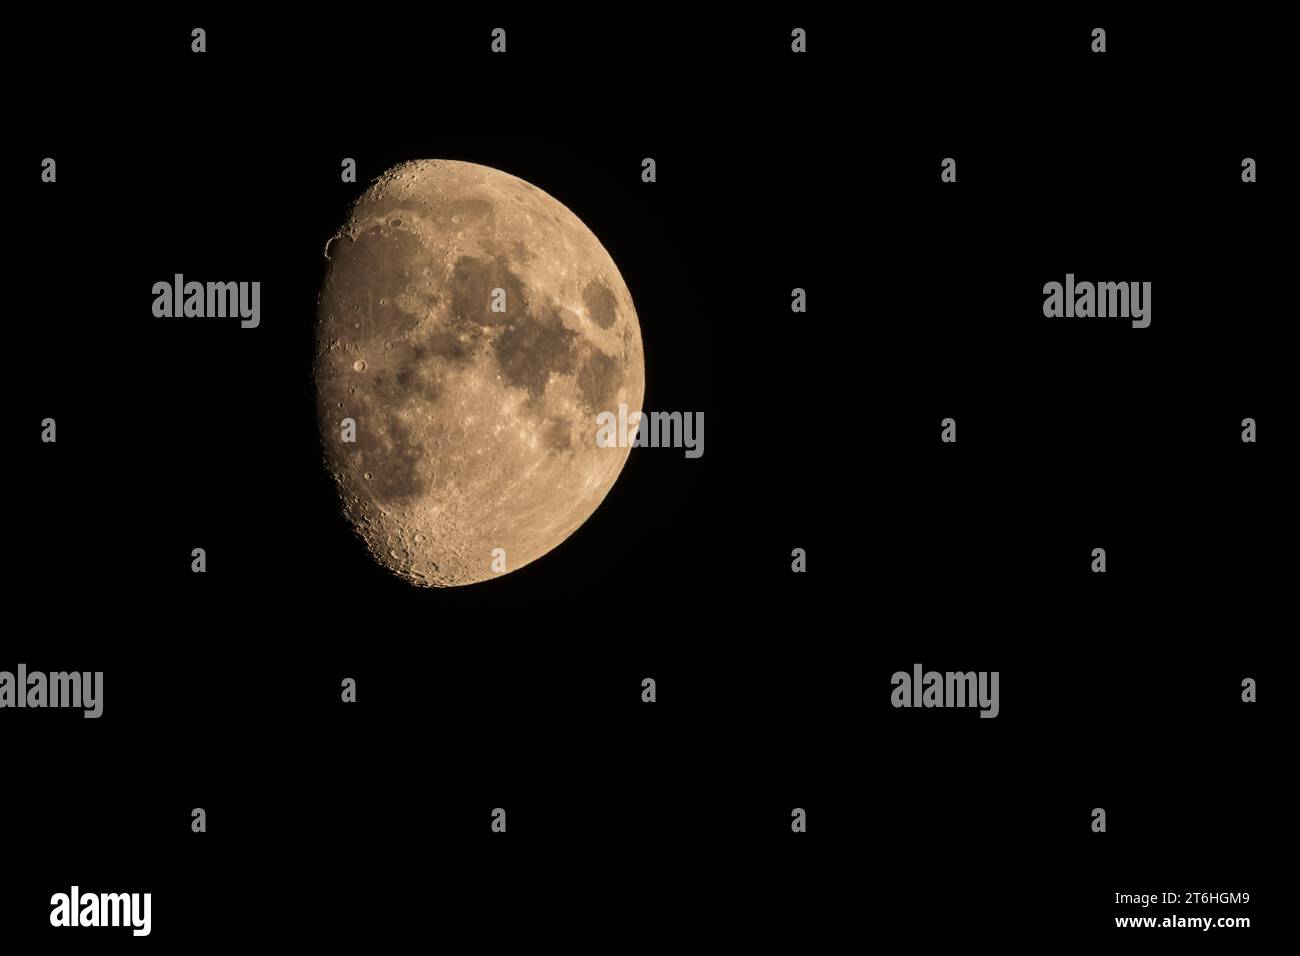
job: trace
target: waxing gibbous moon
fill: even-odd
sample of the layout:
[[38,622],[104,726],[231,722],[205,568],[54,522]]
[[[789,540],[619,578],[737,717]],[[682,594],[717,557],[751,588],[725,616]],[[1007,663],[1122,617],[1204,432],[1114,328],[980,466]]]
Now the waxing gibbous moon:
[[628,456],[628,447],[600,447],[596,442],[598,412],[640,409],[644,390],[644,361],[639,324],[629,291],[610,256],[589,229],[561,202],[515,176],[480,164],[422,159],[389,169],[356,201],[344,225],[326,246],[327,269],[318,304],[314,373],[324,455],[350,522],[379,563],[417,586],[456,586],[482,581],[521,568],[558,546],[591,515],[613,486]]

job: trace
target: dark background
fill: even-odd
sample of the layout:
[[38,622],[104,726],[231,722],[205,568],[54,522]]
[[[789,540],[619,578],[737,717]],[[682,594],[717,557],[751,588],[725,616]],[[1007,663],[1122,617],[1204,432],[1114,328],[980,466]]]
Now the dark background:
[[[11,341],[13,622],[0,642],[0,669],[105,671],[105,712],[3,711],[3,933],[78,950],[145,945],[207,949],[253,940],[382,946],[397,940],[569,943],[580,948],[692,942],[799,945],[1094,939],[1112,947],[1250,946],[1268,937],[1277,887],[1281,709],[1286,696],[1282,450],[1293,435],[1280,407],[1291,359],[1281,235],[1281,32],[1261,18],[1140,23],[1114,15],[845,20],[800,12],[448,17],[443,11],[319,13],[302,22],[196,14],[161,20],[34,20],[11,36]],[[637,303],[647,357],[646,408],[706,412],[705,457],[641,448],[593,518],[546,558],[495,581],[454,590],[416,590],[375,567],[348,530],[321,464],[309,371],[323,245],[369,180],[400,160],[430,157],[474,160],[521,176],[570,206],[610,251]],[[889,676],[918,662],[934,670],[1000,670],[1001,716],[890,708]],[[1153,325],[1043,318],[1041,287],[1070,272],[1083,281],[1152,281]],[[173,275],[262,283],[262,322],[153,319],[151,285]],[[1115,892],[1250,891],[1249,906],[1179,906],[1178,916],[1251,916],[1251,930],[1116,930]],[[154,933],[49,929],[50,894],[152,891]],[[794,25],[810,31],[807,56],[788,52]],[[790,574],[790,548],[808,549],[809,573]],[[1242,677],[1260,681],[1260,703],[1240,703]],[[39,183],[41,157],[57,158],[58,184]],[[1240,183],[1241,157],[1258,160],[1260,183]],[[58,444],[37,441],[43,417],[58,419]],[[496,25],[509,31],[505,57],[487,52]],[[1108,53],[1088,53],[1095,25],[1108,28]],[[208,29],[208,53],[188,52],[194,25]],[[338,181],[342,157],[358,160],[358,184]],[[508,834],[489,833],[489,812],[507,808]],[[958,183],[938,182],[943,157],[958,159]],[[358,680],[358,704],[339,703],[342,678]],[[945,416],[958,419],[957,445],[937,440]],[[808,289],[809,313],[789,312],[794,286]],[[1108,833],[1089,832],[1092,807],[1107,808]],[[191,548],[207,548],[208,573],[190,573]],[[789,832],[794,806],[808,810],[809,833]],[[640,703],[642,677],[658,679],[658,702]],[[189,832],[194,806],[207,809],[209,833]],[[658,183],[640,182],[642,157],[656,157]],[[1258,444],[1238,440],[1246,416],[1258,420]],[[1097,546],[1107,548],[1107,575],[1088,571]]]

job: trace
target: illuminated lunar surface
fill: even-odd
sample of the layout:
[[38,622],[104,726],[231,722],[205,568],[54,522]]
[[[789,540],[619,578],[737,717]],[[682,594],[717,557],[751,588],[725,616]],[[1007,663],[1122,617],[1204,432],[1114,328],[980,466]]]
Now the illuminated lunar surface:
[[[318,408],[326,463],[337,484],[346,516],[379,563],[415,585],[458,586],[500,576],[492,564],[503,548],[506,574],[540,558],[570,536],[596,509],[619,476],[630,449],[596,446],[597,413],[642,407],[645,360],[633,301],[612,259],[589,229],[563,204],[525,181],[495,169],[465,162],[424,160],[394,166],[365,191],[326,248],[327,270],[318,305],[315,368]],[[345,418],[355,421],[355,442],[343,441]]]

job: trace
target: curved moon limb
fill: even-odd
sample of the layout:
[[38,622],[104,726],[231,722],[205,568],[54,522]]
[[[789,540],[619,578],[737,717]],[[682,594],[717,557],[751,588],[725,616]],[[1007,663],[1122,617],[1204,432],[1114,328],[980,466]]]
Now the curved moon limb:
[[642,407],[644,362],[639,323],[629,291],[610,256],[586,226],[563,204],[520,178],[482,165],[422,159],[387,170],[356,202],[343,226],[326,246],[327,271],[318,302],[314,372],[325,459],[342,499],[345,514],[379,564],[422,587],[465,585],[517,570],[558,546],[594,512],[620,474],[630,449],[597,445],[597,414]]

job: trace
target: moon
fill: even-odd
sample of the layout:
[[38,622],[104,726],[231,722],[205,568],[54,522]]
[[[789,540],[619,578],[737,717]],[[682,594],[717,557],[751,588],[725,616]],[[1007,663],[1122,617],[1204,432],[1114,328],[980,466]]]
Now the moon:
[[608,494],[627,460],[629,447],[597,444],[597,414],[642,407],[645,359],[633,300],[612,258],[582,221],[558,200],[520,178],[480,164],[421,159],[385,171],[355,202],[345,223],[326,245],[327,269],[318,300],[314,378],[324,457],[349,522],[379,564],[417,587],[465,586],[518,570],[553,550],[586,521]]

